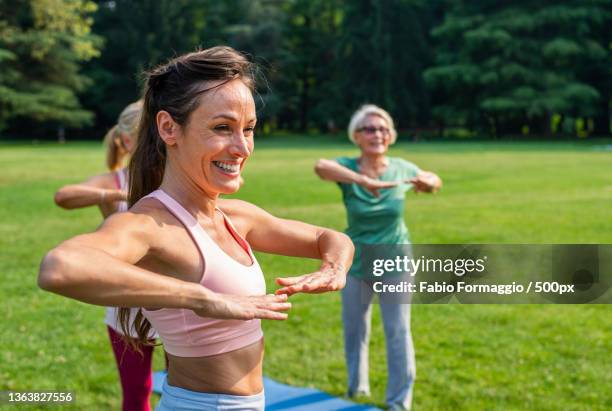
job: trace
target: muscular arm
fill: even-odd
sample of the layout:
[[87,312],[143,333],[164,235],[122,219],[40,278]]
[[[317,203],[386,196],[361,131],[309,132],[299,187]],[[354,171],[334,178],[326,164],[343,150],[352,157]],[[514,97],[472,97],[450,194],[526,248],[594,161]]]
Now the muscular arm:
[[75,237],[61,244],[46,255],[41,263],[38,281],[39,286],[46,290],[91,304],[128,307],[171,308],[185,308],[194,310],[200,315],[215,318],[250,319],[255,318],[284,319],[288,316],[280,311],[287,311],[289,307],[284,298],[267,296],[247,297],[228,296],[212,292],[200,284],[181,280],[140,268],[134,265],[150,251],[152,242],[161,229],[150,216],[129,212],[114,215],[108,218],[96,232]]
[[114,178],[111,172],[93,177],[81,183],[63,186],[56,192],[54,200],[57,205],[63,208],[68,209],[82,208],[94,205],[100,205],[100,206],[118,201],[124,201],[126,198],[126,193],[115,188]]
[[142,306],[153,307],[175,307],[200,308],[196,302],[206,296],[205,292],[194,283],[190,283],[142,269],[133,265],[148,253],[149,247],[146,227],[152,223],[147,216],[130,214],[128,215],[114,215],[108,218],[96,232],[77,236],[61,244],[47,254],[41,264],[38,282],[41,288],[88,303],[102,305],[134,307]]

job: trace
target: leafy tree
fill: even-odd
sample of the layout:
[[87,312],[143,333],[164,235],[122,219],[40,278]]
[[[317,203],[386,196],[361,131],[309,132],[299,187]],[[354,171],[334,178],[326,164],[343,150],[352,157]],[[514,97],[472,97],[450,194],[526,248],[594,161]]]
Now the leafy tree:
[[434,117],[448,124],[462,124],[472,128],[486,123],[493,134],[516,133],[523,124],[529,124],[531,130],[550,133],[551,118],[554,113],[575,117],[585,117],[597,114],[599,102],[605,97],[603,82],[595,85],[589,78],[591,74],[585,67],[595,68],[602,78],[609,77],[611,64],[609,28],[612,24],[612,2],[608,0],[593,1],[579,0],[566,2],[534,1],[495,2],[485,1],[454,2],[443,23],[431,32],[438,45],[435,65],[425,72],[425,78],[433,93],[435,103]]
[[[90,135],[100,135],[116,121],[117,114],[128,104],[140,96],[142,72],[177,55],[192,51],[198,47],[205,48],[222,44],[226,44],[256,56],[257,60],[267,61],[266,56],[274,59],[274,55],[280,47],[276,47],[279,28],[274,14],[279,12],[278,2],[241,0],[214,1],[210,0],[144,0],[136,2],[129,0],[99,1],[99,8],[95,16],[94,31],[105,38],[105,47],[101,58],[91,61],[84,70],[95,83],[82,96],[85,105],[97,113],[95,128],[85,131]],[[264,90],[260,96],[266,107],[275,106],[274,95]]]
[[351,113],[359,104],[370,102],[380,105],[390,111],[402,127],[427,122],[429,110],[428,94],[422,76],[423,69],[428,66],[432,58],[429,46],[430,41],[428,34],[436,20],[436,13],[441,4],[440,0],[426,2],[398,0],[379,0],[373,1],[357,0],[346,3],[342,31],[342,37],[340,46],[341,64],[344,74],[341,79],[343,98],[352,104],[347,108]]
[[17,0],[15,1],[0,1],[0,129],[8,127],[10,121],[28,119],[40,123],[77,127],[90,123],[93,117],[91,112],[81,109],[76,93],[89,85],[89,79],[80,73],[80,67],[83,62],[99,55],[101,39],[91,33],[92,20],[90,16],[97,6],[89,0]]
[[522,0],[515,1],[379,0],[117,0],[17,0],[10,2],[0,0],[0,127],[26,128],[31,120],[57,126],[84,127],[81,135],[101,136],[124,106],[140,96],[142,70],[195,48],[226,44],[251,55],[263,70],[266,81],[261,81],[257,98],[261,126],[264,130],[279,129],[297,130],[343,128],[352,112],[361,104],[371,102],[388,109],[402,128],[430,124],[432,113],[437,123],[485,129],[496,135],[524,131],[551,133],[580,128],[580,133],[609,133],[612,91],[612,0],[572,0],[565,2]]
[[84,71],[92,80],[92,86],[82,93],[82,99],[85,106],[96,112],[95,128],[85,132],[95,135],[102,135],[105,129],[115,123],[117,116],[125,106],[139,98],[143,71],[156,65],[176,55],[191,51],[203,41],[198,32],[203,26],[204,1],[172,0],[115,0],[113,1],[98,1],[98,9],[94,16],[94,32],[105,39],[105,46],[101,57],[92,61],[86,65]]

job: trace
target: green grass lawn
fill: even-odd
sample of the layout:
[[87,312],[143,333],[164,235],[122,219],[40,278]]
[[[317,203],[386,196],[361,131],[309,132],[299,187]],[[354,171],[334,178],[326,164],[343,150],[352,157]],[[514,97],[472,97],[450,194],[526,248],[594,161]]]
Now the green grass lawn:
[[[120,393],[114,364],[103,321],[103,309],[42,292],[36,286],[37,267],[44,253],[65,238],[95,229],[101,219],[96,209],[67,212],[53,205],[53,192],[60,186],[103,171],[103,150],[99,144],[72,143],[63,146],[0,144],[0,261],[2,312],[0,390],[70,390],[76,392],[76,402],[70,409],[96,410],[119,409]],[[612,312],[609,306],[511,305],[413,305],[412,326],[417,356],[417,380],[414,399],[415,410],[606,410],[612,408]],[[415,243],[612,243],[612,153],[591,144],[400,143],[393,147],[391,154],[409,159],[422,168],[435,171],[444,179],[444,190],[435,196],[409,194],[405,217]],[[336,185],[319,181],[312,171],[315,160],[358,153],[351,145],[317,138],[261,138],[244,174],[245,184],[238,197],[252,202],[277,215],[339,229],[345,228],[345,214]],[[321,389],[335,395],[344,394],[346,375],[343,358],[339,295],[296,296],[288,322],[265,322],[266,344],[265,373],[282,382]],[[386,378],[386,361],[380,313],[375,308],[370,359],[371,365],[372,403],[383,406]],[[315,261],[264,255],[257,255],[272,290],[274,277],[309,272],[317,266]],[[156,367],[162,367],[161,350],[157,350]],[[1,409],[14,410],[15,406],[0,405]]]

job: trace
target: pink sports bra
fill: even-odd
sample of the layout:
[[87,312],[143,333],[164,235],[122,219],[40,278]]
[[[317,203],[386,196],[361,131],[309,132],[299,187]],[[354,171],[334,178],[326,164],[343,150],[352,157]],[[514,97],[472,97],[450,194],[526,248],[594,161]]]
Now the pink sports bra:
[[[239,349],[258,341],[263,337],[260,320],[225,320],[201,317],[188,309],[165,308],[167,309],[149,310],[143,309],[143,313],[158,333],[166,351],[173,355],[183,357],[199,357],[215,355]],[[253,263],[248,267],[236,261],[222,250],[208,235],[195,218],[175,200],[159,188],[145,198],[152,197],[161,202],[185,227],[198,249],[204,262],[204,271],[200,282],[204,287],[219,293],[249,296],[254,295],[264,295],[266,291],[265,281],[260,267],[247,242],[239,236],[228,217],[221,210],[216,209],[223,215],[226,227],[239,244],[246,250]]]

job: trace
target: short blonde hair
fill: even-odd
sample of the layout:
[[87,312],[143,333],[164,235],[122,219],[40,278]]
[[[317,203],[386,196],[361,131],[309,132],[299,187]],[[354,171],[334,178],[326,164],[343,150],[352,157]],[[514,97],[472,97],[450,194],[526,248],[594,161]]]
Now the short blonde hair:
[[365,104],[358,109],[352,116],[348,128],[348,138],[355,144],[355,134],[358,128],[360,128],[367,117],[371,115],[379,116],[386,122],[390,132],[390,144],[394,144],[396,142],[397,134],[393,120],[387,111],[373,104]]

